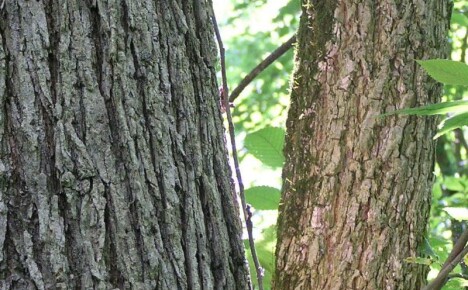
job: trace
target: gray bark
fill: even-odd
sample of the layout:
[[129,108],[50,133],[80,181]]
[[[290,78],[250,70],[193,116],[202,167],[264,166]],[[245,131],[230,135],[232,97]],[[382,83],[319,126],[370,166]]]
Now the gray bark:
[[233,198],[215,77],[216,50],[207,2],[202,0],[184,1],[78,1],[7,1],[0,17],[0,286],[4,289],[244,289],[249,287],[248,269],[245,261],[237,206]]
[[283,194],[280,208],[275,286],[278,290],[297,289],[419,289],[425,282],[428,267],[403,262],[405,258],[419,256],[418,248],[422,243],[429,213],[433,175],[435,118],[397,116],[378,118],[380,114],[401,108],[422,105],[440,100],[442,86],[436,83],[415,63],[417,59],[443,58],[447,51],[446,40],[450,14],[448,1],[436,0],[367,0],[361,1],[335,0],[331,1],[303,1],[303,12],[299,29],[296,62],[287,127]]

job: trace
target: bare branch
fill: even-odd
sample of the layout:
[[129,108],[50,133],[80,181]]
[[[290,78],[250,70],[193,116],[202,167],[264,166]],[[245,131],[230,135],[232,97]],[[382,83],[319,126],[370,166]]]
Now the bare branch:
[[227,81],[225,59],[225,51],[214,12],[212,9],[212,19],[219,48],[221,65],[222,81],[223,88],[222,93],[222,101],[224,102],[228,123],[230,138],[235,169],[237,179],[239,188],[239,192],[249,240],[249,244],[253,260],[255,265],[258,285],[260,290],[263,290],[263,269],[260,264],[257,255],[253,235],[253,227],[251,219],[251,215],[246,202],[243,183],[240,170],[235,139],[234,125],[232,119],[229,102]]
[[444,284],[446,283],[448,275],[452,271],[468,252],[468,246],[466,246],[468,241],[468,229],[463,232],[463,233],[457,241],[447,259],[443,265],[437,277],[429,284],[422,290],[437,290],[441,289]]
[[447,277],[447,281],[454,278],[459,278],[463,279],[468,280],[468,275],[466,275],[459,273],[452,273],[454,274],[449,274]]
[[296,40],[296,36],[292,36],[289,40],[284,43],[274,51],[259,64],[243,79],[233,91],[229,97],[230,102],[233,102],[240,94],[252,81],[256,77],[266,68],[270,65],[292,47],[293,44]]

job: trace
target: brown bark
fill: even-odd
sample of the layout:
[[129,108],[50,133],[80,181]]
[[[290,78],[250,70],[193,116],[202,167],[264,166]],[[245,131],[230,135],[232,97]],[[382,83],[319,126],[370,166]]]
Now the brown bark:
[[403,262],[405,258],[418,255],[418,247],[422,242],[430,207],[431,186],[433,178],[435,119],[399,116],[379,118],[379,114],[401,108],[426,104],[440,100],[441,86],[430,79],[416,63],[417,59],[443,58],[446,54],[446,39],[449,22],[449,2],[440,0],[360,1],[335,0],[331,1],[305,1],[298,36],[298,42],[285,149],[284,186],[280,209],[275,289],[419,289],[425,282],[427,267]]
[[216,52],[207,1],[77,1],[5,1],[0,20],[0,283],[4,289],[247,289],[250,283],[244,255],[237,207],[232,199],[230,177],[219,105],[215,72]]

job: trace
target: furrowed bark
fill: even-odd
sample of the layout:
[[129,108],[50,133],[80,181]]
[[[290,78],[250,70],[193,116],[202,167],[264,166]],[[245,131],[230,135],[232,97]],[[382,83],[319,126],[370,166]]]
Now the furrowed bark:
[[422,105],[440,100],[441,86],[427,76],[414,60],[444,58],[447,52],[446,39],[450,14],[448,1],[433,0],[369,1],[303,1],[303,12],[299,29],[295,71],[292,85],[291,106],[288,118],[285,150],[286,162],[283,173],[284,185],[280,208],[275,289],[419,289],[424,285],[428,267],[403,262],[405,258],[419,255],[418,248],[423,241],[430,205],[435,143],[432,139],[436,128],[434,118],[398,116],[379,118],[380,114],[397,109]]
[[216,52],[208,4],[204,1],[46,1],[7,1],[0,18],[0,282],[3,289],[247,289],[250,284],[244,255],[237,204],[233,199],[215,72]]

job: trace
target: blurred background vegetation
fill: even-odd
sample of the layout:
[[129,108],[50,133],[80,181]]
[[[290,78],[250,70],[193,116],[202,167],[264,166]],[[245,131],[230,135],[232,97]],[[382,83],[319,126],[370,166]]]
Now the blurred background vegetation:
[[[289,97],[289,84],[293,66],[293,48],[277,60],[255,79],[234,102],[233,115],[239,152],[241,171],[243,175],[247,201],[253,208],[254,233],[259,260],[265,270],[264,289],[270,289],[271,276],[274,270],[274,256],[276,240],[276,221],[281,185],[282,149]],[[274,1],[260,0],[214,0],[214,6],[226,50],[227,75],[230,92],[259,63],[275,49],[288,40],[297,30],[300,13],[300,0],[278,0]],[[468,212],[468,177],[466,128],[455,130],[438,138],[437,150],[431,214],[427,236],[427,243],[421,253],[422,263],[428,264],[431,268],[428,279],[433,279],[450,252],[454,241],[467,228]],[[468,35],[468,0],[459,1],[455,0],[452,15],[451,29],[448,40],[451,46],[450,59],[467,63]],[[452,277],[443,289],[461,289],[468,286],[468,281],[461,276],[468,277],[468,267],[463,264],[456,268]],[[445,85],[443,101],[467,99],[467,87]],[[248,249],[252,279],[255,285],[255,273]]]

